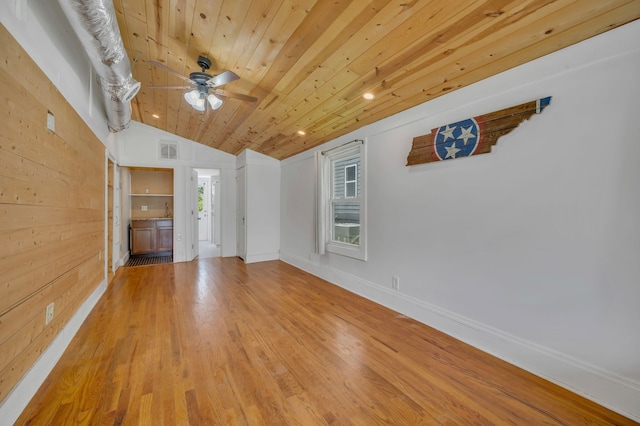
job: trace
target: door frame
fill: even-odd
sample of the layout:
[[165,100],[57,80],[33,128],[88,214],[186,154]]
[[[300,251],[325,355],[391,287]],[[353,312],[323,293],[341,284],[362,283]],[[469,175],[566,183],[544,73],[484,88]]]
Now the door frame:
[[237,256],[246,261],[247,250],[246,243],[247,245],[246,236],[247,225],[246,204],[246,182],[247,178],[246,173],[246,167],[243,166],[237,170],[237,250]]
[[191,231],[191,248],[189,260],[193,260],[198,256],[199,250],[199,241],[198,210],[198,173],[193,167],[190,171],[190,194]]

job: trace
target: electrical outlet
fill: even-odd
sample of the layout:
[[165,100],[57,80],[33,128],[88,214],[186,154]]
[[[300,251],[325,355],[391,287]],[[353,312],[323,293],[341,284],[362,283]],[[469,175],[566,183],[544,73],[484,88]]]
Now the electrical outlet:
[[54,302],[52,302],[46,307],[45,318],[45,325],[49,324],[53,319],[54,315]]
[[391,285],[393,289],[398,290],[400,289],[399,284],[399,277],[395,276],[392,276],[392,283]]
[[141,209],[142,211],[146,211],[148,210],[148,206],[144,205],[142,207],[141,205]]

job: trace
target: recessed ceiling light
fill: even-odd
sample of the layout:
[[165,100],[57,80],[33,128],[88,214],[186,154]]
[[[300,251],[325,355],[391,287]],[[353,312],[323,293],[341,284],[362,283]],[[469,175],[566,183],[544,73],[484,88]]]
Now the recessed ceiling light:
[[363,93],[363,98],[367,100],[371,100],[375,98],[375,95],[372,93],[368,92],[364,94]]
[[298,134],[302,136],[306,135],[306,132],[302,130],[300,130],[296,132],[298,133]]
[[157,114],[152,114],[152,117],[158,119],[159,119],[159,115]]

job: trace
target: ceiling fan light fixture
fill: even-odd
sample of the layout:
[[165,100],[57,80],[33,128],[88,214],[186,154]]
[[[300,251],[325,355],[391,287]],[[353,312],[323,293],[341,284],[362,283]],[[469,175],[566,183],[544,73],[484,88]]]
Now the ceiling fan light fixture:
[[205,101],[203,98],[199,98],[196,102],[196,103],[192,105],[194,109],[195,109],[198,111],[204,111],[205,109]]
[[[192,89],[183,93],[185,101],[197,111],[205,111],[208,103],[211,109],[215,110],[220,108],[225,97],[229,97],[238,99],[248,102],[256,102],[258,99],[252,96],[245,95],[224,90],[216,89],[218,87],[241,78],[233,72],[228,70],[214,76],[209,75],[205,71],[209,69],[211,65],[211,61],[205,57],[199,56],[197,63],[202,68],[202,72],[192,72],[186,77],[158,62],[154,61],[149,61],[149,63],[156,67],[182,79],[191,84],[191,87],[187,86],[148,86],[154,89]],[[224,98],[222,99],[208,92],[213,90]]]
[[219,108],[222,105],[223,101],[214,95],[213,94],[209,94],[207,97],[207,99],[212,109],[215,110]]
[[205,107],[205,99],[201,95],[199,91],[194,89],[184,94],[184,98],[195,110],[200,111],[204,111]]
[[194,89],[184,94],[184,98],[190,105],[194,106],[200,97],[199,91]]

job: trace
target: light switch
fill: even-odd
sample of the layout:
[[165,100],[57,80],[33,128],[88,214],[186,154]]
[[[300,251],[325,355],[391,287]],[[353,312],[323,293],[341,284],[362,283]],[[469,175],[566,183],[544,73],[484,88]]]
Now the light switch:
[[146,211],[148,210],[148,206],[144,205],[142,207],[141,205],[141,209],[142,211]]
[[53,132],[55,132],[55,119],[53,114],[49,111],[47,113],[47,128]]

